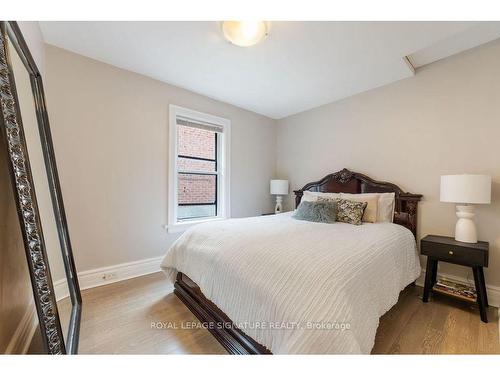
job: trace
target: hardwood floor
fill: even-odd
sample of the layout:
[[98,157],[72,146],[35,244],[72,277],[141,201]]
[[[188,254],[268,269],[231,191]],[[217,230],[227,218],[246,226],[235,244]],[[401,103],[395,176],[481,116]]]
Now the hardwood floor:
[[[202,328],[190,329],[172,329],[164,325],[196,324],[198,321],[176,296],[169,292],[169,287],[162,272],[83,291],[82,296],[84,302],[79,353],[162,354],[226,354],[225,350],[208,331]],[[389,353],[413,354],[426,353],[468,354],[481,353],[500,353],[498,311],[495,307],[489,309],[490,324],[480,322],[478,309],[465,303],[440,296],[433,297],[432,301],[426,304],[421,301],[422,288],[410,286],[401,293],[398,303],[387,313],[381,319],[372,353],[380,354]],[[66,314],[69,310],[67,301],[62,301],[60,314]],[[37,352],[35,339],[30,352]],[[152,327],[152,323],[164,324],[162,328]]]
[[432,296],[431,300],[427,303],[422,302],[422,288],[409,286],[401,293],[397,304],[381,318],[372,354],[499,354],[500,350],[498,315],[498,309],[493,307],[488,308],[489,324],[480,321],[479,310],[476,306],[441,295]]

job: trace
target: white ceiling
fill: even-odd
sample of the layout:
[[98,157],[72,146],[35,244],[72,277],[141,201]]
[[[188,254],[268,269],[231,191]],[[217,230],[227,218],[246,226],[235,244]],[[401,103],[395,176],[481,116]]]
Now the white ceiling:
[[248,48],[234,46],[223,39],[219,22],[40,22],[43,35],[47,43],[132,71],[277,119],[300,112],[411,76],[413,72],[402,59],[410,54],[412,62],[418,67],[500,37],[500,22],[271,22],[270,34],[263,42]]

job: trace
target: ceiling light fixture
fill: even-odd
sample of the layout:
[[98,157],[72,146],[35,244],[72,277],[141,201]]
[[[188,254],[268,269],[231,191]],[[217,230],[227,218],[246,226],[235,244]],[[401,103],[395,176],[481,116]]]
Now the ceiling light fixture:
[[225,37],[228,40],[233,44],[243,47],[255,45],[268,35],[268,24],[264,21],[222,21],[222,30]]

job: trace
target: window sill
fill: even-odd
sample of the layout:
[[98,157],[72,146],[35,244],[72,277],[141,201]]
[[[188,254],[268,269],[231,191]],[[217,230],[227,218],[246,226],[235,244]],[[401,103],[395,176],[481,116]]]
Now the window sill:
[[212,218],[200,220],[195,220],[166,225],[165,228],[168,234],[169,233],[179,233],[183,232],[189,228],[198,224],[209,222],[224,220],[228,218],[222,217],[214,217],[216,218]]

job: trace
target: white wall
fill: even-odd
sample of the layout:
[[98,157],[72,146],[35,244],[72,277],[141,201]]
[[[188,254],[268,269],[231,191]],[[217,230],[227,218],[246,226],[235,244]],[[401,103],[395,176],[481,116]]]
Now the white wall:
[[197,94],[48,45],[46,49],[47,70],[46,91],[57,160],[77,269],[81,271],[132,261],[161,256],[178,235],[168,235],[163,227],[167,222],[168,126],[168,105],[173,104],[231,119],[231,212],[233,217],[257,215],[272,209],[272,198],[269,194],[269,181],[275,174],[275,129],[273,120]]
[[[500,103],[500,40],[488,44],[420,69],[414,77],[277,121],[277,175],[281,178],[288,178],[295,189],[345,167],[368,175],[376,179],[394,182],[407,191],[424,194],[424,198],[419,207],[419,238],[427,234],[453,235],[455,222],[454,205],[439,202],[439,183],[441,174],[475,173],[493,175],[493,204],[476,208],[479,239],[490,241],[490,266],[486,271],[487,283],[500,286]],[[465,269],[452,266],[440,265],[440,270],[467,277]],[[288,203],[293,206],[290,195]]]

